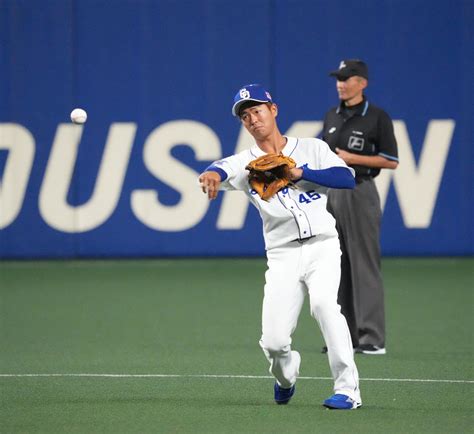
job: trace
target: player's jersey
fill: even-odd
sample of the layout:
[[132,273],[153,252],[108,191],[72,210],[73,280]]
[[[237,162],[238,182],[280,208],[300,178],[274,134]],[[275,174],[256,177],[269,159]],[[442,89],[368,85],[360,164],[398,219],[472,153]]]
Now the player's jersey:
[[[221,184],[221,190],[238,190],[243,191],[258,210],[263,221],[263,229],[266,250],[271,249],[295,240],[309,238],[313,236],[325,234],[336,235],[335,221],[331,214],[326,210],[327,196],[327,188],[313,183],[302,180],[297,181],[295,187],[288,187],[281,190],[267,202],[261,199],[259,195],[250,186],[248,182],[248,172],[245,168],[250,161],[266,154],[256,145],[238,154],[214,162],[212,166],[217,166],[226,172],[228,176]],[[343,160],[330,150],[329,146],[324,141],[313,138],[299,138],[287,137],[287,143],[282,151],[284,155],[291,156],[299,167],[307,164],[309,169],[319,170],[337,166],[347,167]]]

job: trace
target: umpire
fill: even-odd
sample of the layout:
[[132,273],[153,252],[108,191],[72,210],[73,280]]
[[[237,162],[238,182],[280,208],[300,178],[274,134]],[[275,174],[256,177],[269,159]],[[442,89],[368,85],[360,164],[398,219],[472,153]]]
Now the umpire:
[[342,252],[341,263],[342,270],[338,301],[347,320],[351,334],[353,346],[357,353],[370,354],[385,354],[385,331],[384,292],[381,271],[380,244],[379,240],[382,215],[379,196],[373,178],[379,174],[381,169],[395,169],[398,165],[398,152],[391,119],[388,114],[368,101],[364,94],[369,78],[367,65],[363,61],[355,59],[341,61],[338,70],[331,72],[330,76],[336,77],[336,86],[340,101],[339,105],[328,111],[324,120],[323,138],[329,145],[356,173],[356,187],[352,190],[342,190],[330,189],[328,197],[328,209],[335,217],[339,234]]

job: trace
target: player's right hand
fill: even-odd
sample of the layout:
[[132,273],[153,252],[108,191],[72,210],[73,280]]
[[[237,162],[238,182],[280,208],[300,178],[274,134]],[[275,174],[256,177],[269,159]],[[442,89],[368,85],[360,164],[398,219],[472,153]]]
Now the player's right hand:
[[211,171],[207,171],[200,175],[199,180],[200,185],[203,192],[208,195],[208,200],[212,200],[216,198],[218,193],[219,187],[221,180],[220,176],[217,172]]

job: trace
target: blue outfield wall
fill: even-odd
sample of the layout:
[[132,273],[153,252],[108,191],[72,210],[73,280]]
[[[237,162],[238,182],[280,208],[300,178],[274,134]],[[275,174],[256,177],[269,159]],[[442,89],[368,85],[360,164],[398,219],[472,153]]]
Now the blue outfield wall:
[[[312,137],[319,136],[325,112],[337,103],[334,79],[327,76],[343,58],[360,57],[368,62],[371,77],[367,94],[369,100],[382,107],[393,117],[400,150],[400,165],[396,171],[384,173],[376,180],[384,210],[382,245],[383,255],[473,255],[473,73],[473,0],[388,0],[239,0],[37,0],[0,0],[0,258],[262,255],[263,247],[260,218],[241,193],[224,193],[210,204],[197,186],[197,175],[212,161],[250,145],[250,137],[230,114],[233,96],[242,84],[260,82],[270,89],[280,109],[279,124],[284,134]],[[74,106],[86,109],[90,118],[83,127],[70,124],[68,115]]]

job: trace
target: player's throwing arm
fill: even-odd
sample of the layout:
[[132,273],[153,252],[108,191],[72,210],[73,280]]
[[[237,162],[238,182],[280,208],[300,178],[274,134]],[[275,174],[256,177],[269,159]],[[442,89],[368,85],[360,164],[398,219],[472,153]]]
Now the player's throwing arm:
[[220,175],[216,172],[210,171],[206,171],[199,176],[199,181],[202,191],[208,195],[208,199],[211,200],[215,199],[217,196],[221,179]]

